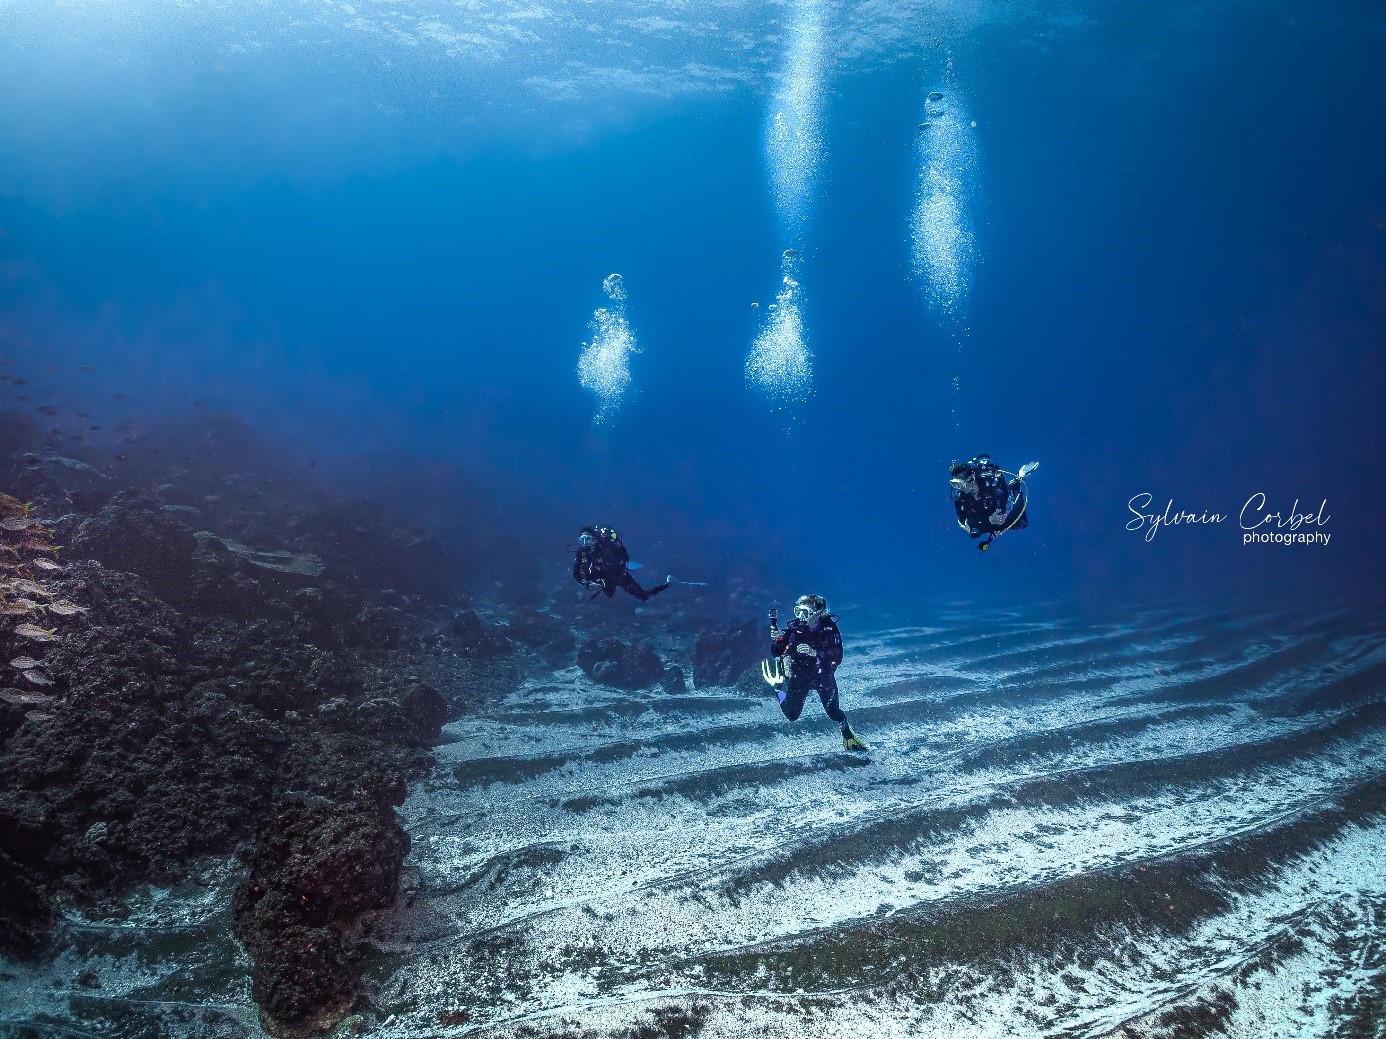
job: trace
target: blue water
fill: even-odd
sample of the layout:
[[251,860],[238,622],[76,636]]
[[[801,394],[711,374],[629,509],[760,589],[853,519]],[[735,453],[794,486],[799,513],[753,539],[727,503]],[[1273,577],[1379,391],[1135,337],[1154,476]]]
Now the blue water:
[[[450,716],[397,816],[411,840],[404,897],[371,924],[357,1027],[393,1039],[455,1034],[956,1035],[1378,1035],[1386,986],[1386,750],[1381,538],[1386,261],[1386,9],[1379,3],[846,0],[482,0],[0,1],[0,456],[32,421],[28,465],[69,482],[47,503],[70,560],[112,523],[209,524],[198,549],[264,557],[198,574],[270,569],[201,604],[200,641],[157,692],[178,720],[184,676],[218,664],[260,579],[327,574],[313,589],[271,585],[261,633],[329,606],[375,685],[421,676],[445,693]],[[247,953],[227,928],[245,865],[220,848],[171,888],[135,886],[64,914],[43,957],[0,961],[0,1027],[21,1034],[260,1036]],[[850,755],[815,702],[791,727],[751,670],[698,678],[699,633],[819,592],[843,618],[842,704],[872,751]],[[985,451],[1012,473],[1033,460],[1027,527],[980,551],[953,519],[947,463]],[[568,576],[578,527],[617,526],[647,586],[669,572],[684,580],[648,603],[589,601]],[[639,642],[666,667],[658,687],[609,686],[575,651],[611,634]],[[71,703],[4,688],[7,724],[30,739]],[[34,790],[63,804],[106,781],[37,769]],[[1259,533],[1312,535],[1315,543],[1245,544],[1244,504],[1287,521]],[[118,541],[114,569],[156,569],[138,532]],[[387,508],[313,510],[320,490]],[[1196,519],[1154,532],[1132,506]],[[321,760],[356,768],[356,744],[343,738]],[[339,536],[378,558],[326,558]],[[60,844],[108,839],[85,819]],[[114,500],[125,478],[160,497]]]
[[[715,582],[740,573],[817,586],[831,596],[1135,599],[1219,595],[1377,596],[1381,580],[1380,349],[1386,322],[1386,18],[1374,3],[1207,5],[1130,10],[1094,4],[876,9],[857,5],[582,6],[272,5],[262,8],[7,4],[0,11],[0,323],[9,355],[66,408],[154,423],[207,409],[236,415],[331,484],[427,510],[463,487],[562,568],[562,546],[584,522],[618,523],[639,559]],[[964,215],[975,259],[950,312],[937,306],[911,268],[911,236],[929,91],[967,117]],[[1035,458],[1031,523],[982,556],[955,525],[946,496],[946,462],[982,451],[1012,470]],[[781,252],[794,246],[813,392],[785,405],[748,382],[743,365],[781,284]],[[622,274],[635,343],[628,392],[597,426],[598,400],[578,384],[577,360],[610,273]],[[792,200],[777,199],[768,130],[805,32],[816,32],[802,97],[818,122],[814,167]],[[1327,507],[1329,546],[1243,546],[1236,512],[1258,490],[1275,509]],[[1227,522],[1167,530],[1149,543],[1126,528],[1138,493]]]

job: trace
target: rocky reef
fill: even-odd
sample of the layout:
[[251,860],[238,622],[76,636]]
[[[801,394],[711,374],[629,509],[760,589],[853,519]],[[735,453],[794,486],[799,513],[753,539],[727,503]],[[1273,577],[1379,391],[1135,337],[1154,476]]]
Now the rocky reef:
[[[352,569],[325,527],[326,517],[350,515],[348,507],[317,511],[295,539],[284,494],[267,494],[267,482],[242,473],[221,477],[221,486],[239,486],[238,499],[178,504],[176,486],[99,487],[97,467],[45,455],[37,466],[20,449],[4,475],[29,503],[24,526],[52,537],[40,595],[27,556],[16,594],[37,609],[56,602],[74,606],[36,642],[10,616],[0,635],[8,681],[0,681],[0,948],[11,956],[40,954],[59,905],[96,906],[138,883],[174,884],[205,858],[235,856],[247,873],[233,900],[233,930],[254,961],[253,990],[267,1030],[281,1036],[305,1035],[332,1027],[358,998],[361,944],[372,916],[393,902],[409,841],[394,817],[410,780],[424,774],[448,707],[438,690],[419,677],[429,630],[401,604],[399,591],[378,587],[402,527],[369,510],[355,516],[348,545],[373,544],[370,573]],[[411,537],[400,561],[400,573],[416,575],[431,546]],[[510,642],[476,620],[473,642],[505,652]],[[447,571],[434,561],[429,580],[442,583]],[[426,595],[416,592],[413,611],[429,606]],[[246,511],[262,512],[255,530]]]

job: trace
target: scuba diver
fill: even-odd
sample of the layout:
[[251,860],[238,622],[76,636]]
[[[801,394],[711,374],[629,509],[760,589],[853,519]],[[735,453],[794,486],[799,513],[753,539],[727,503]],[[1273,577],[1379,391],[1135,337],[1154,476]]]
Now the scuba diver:
[[586,587],[596,586],[599,592],[604,592],[608,598],[613,598],[618,587],[642,602],[667,589],[672,579],[647,589],[643,588],[631,574],[629,553],[615,530],[604,526],[589,526],[581,529],[577,539],[577,547],[573,568],[573,577]]
[[827,602],[821,595],[806,594],[796,601],[793,619],[783,632],[778,627],[777,610],[770,610],[772,659],[762,664],[765,680],[774,688],[783,714],[791,723],[799,718],[810,690],[816,688],[825,712],[840,725],[845,750],[864,751],[869,747],[851,728],[846,715],[840,708],[835,673],[843,658],[842,640],[836,617],[828,613]]
[[1023,529],[1028,525],[1028,490],[1024,479],[1039,467],[1038,461],[1023,465],[1018,474],[1010,474],[996,466],[987,454],[981,454],[965,462],[952,462],[950,468],[950,498],[954,505],[958,523],[974,539],[983,538],[978,549],[986,551],[993,540],[1008,531]]

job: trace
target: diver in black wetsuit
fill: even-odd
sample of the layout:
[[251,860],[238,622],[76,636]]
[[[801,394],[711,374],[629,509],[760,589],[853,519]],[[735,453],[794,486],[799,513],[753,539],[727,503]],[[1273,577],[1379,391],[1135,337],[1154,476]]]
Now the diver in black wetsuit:
[[573,568],[573,578],[587,587],[595,586],[609,598],[613,597],[618,587],[643,603],[669,587],[669,580],[645,590],[634,578],[629,569],[629,553],[615,530],[604,526],[583,527],[577,538],[578,545]]
[[996,537],[1008,531],[1024,529],[1028,524],[1028,493],[1024,478],[1038,468],[1038,462],[1026,463],[1012,481],[1007,479],[1008,474],[993,463],[988,455],[981,454],[966,462],[953,462],[950,467],[950,493],[959,525],[974,539],[983,538],[979,548],[985,551]]
[[835,672],[843,657],[843,643],[836,616],[827,613],[827,601],[821,596],[809,594],[799,597],[794,608],[795,617],[784,631],[778,630],[776,615],[771,613],[772,656],[782,661],[786,680],[777,694],[782,712],[790,722],[798,720],[810,690],[817,688],[825,713],[840,726],[845,750],[866,750],[867,746],[853,730],[839,704]]

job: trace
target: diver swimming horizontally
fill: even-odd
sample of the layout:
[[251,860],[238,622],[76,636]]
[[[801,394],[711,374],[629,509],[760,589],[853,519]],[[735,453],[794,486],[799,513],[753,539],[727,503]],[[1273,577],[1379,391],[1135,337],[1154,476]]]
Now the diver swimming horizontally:
[[619,587],[643,603],[668,588],[672,578],[648,589],[642,587],[630,573],[630,554],[615,529],[604,526],[590,526],[580,529],[577,540],[577,547],[573,568],[573,578],[586,587],[595,586],[610,599]]
[[835,672],[843,657],[843,644],[836,617],[828,613],[827,601],[821,596],[810,594],[799,597],[794,608],[794,618],[783,632],[778,627],[777,611],[770,610],[772,649],[772,659],[763,663],[764,678],[777,692],[777,697],[784,716],[793,723],[800,716],[810,690],[817,689],[825,713],[840,725],[845,750],[865,751],[868,747],[853,730],[839,704]]
[[965,462],[954,461],[950,467],[950,498],[953,502],[958,523],[974,539],[983,538],[978,549],[986,551],[992,541],[1004,533],[1028,527],[1028,489],[1024,479],[1040,467],[1038,462],[1025,463],[1017,474],[1011,474],[997,467],[987,454],[981,454]]

